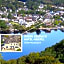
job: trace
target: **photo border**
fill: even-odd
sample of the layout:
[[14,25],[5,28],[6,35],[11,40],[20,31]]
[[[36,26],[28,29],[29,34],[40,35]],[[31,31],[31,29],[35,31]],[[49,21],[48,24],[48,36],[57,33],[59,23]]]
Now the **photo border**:
[[[23,50],[22,38],[22,34],[0,34],[0,52],[22,52],[23,51],[22,48]],[[1,51],[1,36],[3,35],[17,35],[21,36],[21,51]]]

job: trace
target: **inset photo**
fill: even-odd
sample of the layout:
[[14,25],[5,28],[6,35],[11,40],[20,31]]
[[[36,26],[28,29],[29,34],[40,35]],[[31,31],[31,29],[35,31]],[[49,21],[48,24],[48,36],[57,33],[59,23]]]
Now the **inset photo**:
[[1,35],[1,51],[4,52],[15,52],[22,51],[22,46],[21,39],[21,35]]

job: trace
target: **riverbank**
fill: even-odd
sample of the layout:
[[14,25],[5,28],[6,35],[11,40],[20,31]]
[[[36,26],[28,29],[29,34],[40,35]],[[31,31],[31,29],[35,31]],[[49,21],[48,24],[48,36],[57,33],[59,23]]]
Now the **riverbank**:
[[0,34],[13,34],[11,33],[15,34],[19,33],[20,34],[24,34],[30,32],[30,33],[38,30],[43,30],[45,32],[51,32],[51,30],[55,30],[55,31],[59,30],[63,32],[64,32],[64,28],[58,27],[54,27],[56,28],[40,28],[33,30],[35,29],[27,30],[14,30],[16,29],[10,30],[6,30],[2,31],[1,29]]

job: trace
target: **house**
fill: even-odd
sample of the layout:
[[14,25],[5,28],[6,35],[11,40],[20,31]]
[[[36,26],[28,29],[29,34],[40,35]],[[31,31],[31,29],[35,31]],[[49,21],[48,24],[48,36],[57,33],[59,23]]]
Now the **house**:
[[27,2],[23,2],[25,6],[26,3]]
[[22,8],[18,8],[19,11],[23,9]]
[[35,25],[34,24],[33,20],[32,22],[27,22],[26,27],[30,27],[31,25]]
[[54,15],[59,15],[59,12],[55,12]]
[[20,21],[18,19],[14,19],[14,21],[12,21],[18,23]]
[[49,13],[46,13],[44,17],[45,19],[49,19],[53,17],[53,15]]
[[22,18],[19,19],[19,24],[23,25],[24,24],[27,22]]
[[54,13],[54,11],[50,11],[49,13],[53,15]]
[[12,9],[9,9],[10,12],[12,12]]
[[19,36],[9,36],[8,38],[2,37],[6,39],[3,39],[4,43],[4,45],[2,45],[2,51],[5,50],[9,50],[16,51],[17,49],[21,49],[20,46],[22,46],[18,43],[20,43],[19,37],[20,38]]
[[28,21],[32,21],[32,17],[26,17],[25,20]]
[[63,15],[64,13],[64,11],[59,11],[58,10],[59,14]]
[[37,14],[34,14],[31,16],[37,19],[41,16]]
[[32,21],[37,21],[37,18],[36,17],[32,17]]
[[43,19],[41,18],[40,17],[39,21],[43,22]]
[[30,9],[26,8],[23,8],[23,10],[28,11]]
[[41,3],[39,7],[40,9],[44,8],[44,5],[42,4]]
[[12,15],[14,16],[13,17],[17,18],[17,13],[16,13]]
[[11,23],[6,23],[7,26],[11,26]]
[[0,20],[8,21],[10,19],[6,18],[0,18]]
[[46,19],[42,22],[44,23],[48,23],[51,22],[51,19]]
[[58,7],[59,9],[64,10],[64,7]]
[[0,15],[3,15],[3,13],[4,12],[0,11]]
[[61,16],[60,18],[64,21],[64,18]]
[[4,46],[2,46],[2,50],[10,49],[11,50],[18,50],[16,49],[20,48],[18,43],[14,42],[13,43],[11,42],[9,43],[4,44]]
[[51,26],[53,24],[49,22],[44,25],[48,26]]
[[64,13],[64,11],[58,11],[53,14],[55,15],[63,15]]

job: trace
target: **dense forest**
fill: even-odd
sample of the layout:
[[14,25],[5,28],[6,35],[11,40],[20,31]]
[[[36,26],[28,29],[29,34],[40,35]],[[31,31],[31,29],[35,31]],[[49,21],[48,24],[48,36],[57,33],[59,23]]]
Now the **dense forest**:
[[18,0],[0,0],[0,10],[4,11],[6,9],[4,8],[2,10],[2,7],[5,7],[8,9],[12,9],[13,12],[20,7],[22,8],[24,4],[23,4],[22,0],[20,3]]
[[35,52],[29,54],[29,55],[21,57],[15,60],[16,59],[14,59],[7,61],[6,61],[2,59],[0,59],[1,64],[64,64],[64,40],[61,41],[55,45],[54,45],[51,47],[46,48],[45,50],[40,52],[39,54],[39,52],[35,53]]
[[[64,0],[26,0],[26,4],[28,8],[34,8],[32,9],[39,7],[37,6],[41,3],[47,4],[51,4],[59,6],[64,6]],[[4,0],[0,0],[0,6],[3,5],[1,6],[6,6],[8,8],[12,8],[14,11],[14,9],[19,7],[23,7],[23,3],[18,2],[19,0]],[[20,0],[21,1],[22,1],[24,0]],[[5,3],[6,3],[6,4],[5,5]]]
[[39,7],[37,6],[41,3],[49,5],[53,5],[60,6],[64,6],[64,0],[28,0],[26,1],[27,3],[26,4],[28,8],[35,9]]
[[42,3],[51,4],[60,5],[64,5],[64,0],[28,0],[25,2],[31,2],[31,1],[35,3],[37,2],[38,3]]

